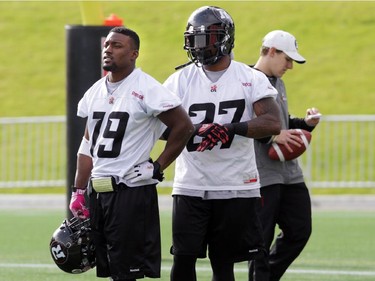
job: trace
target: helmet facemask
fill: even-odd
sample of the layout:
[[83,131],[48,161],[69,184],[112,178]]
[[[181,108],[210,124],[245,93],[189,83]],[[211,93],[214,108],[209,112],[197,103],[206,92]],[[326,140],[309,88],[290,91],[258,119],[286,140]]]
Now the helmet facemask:
[[187,50],[189,59],[198,66],[215,64],[221,58],[226,55],[229,55],[234,45],[234,25],[232,20],[228,14],[222,9],[215,7],[202,7],[193,13],[191,17],[188,21],[187,29],[184,35],[185,40],[184,49]]

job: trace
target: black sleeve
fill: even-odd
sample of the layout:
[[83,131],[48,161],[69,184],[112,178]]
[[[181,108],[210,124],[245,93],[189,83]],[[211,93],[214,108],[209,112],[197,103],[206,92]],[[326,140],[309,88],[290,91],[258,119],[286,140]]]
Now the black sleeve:
[[258,141],[262,143],[266,143],[270,142],[270,141],[272,137],[273,136],[268,136],[270,137],[259,138],[261,139],[256,139],[254,140]]
[[291,118],[290,114],[289,117],[289,129],[302,129],[311,132],[313,131],[315,127],[307,125],[304,119],[305,118]]

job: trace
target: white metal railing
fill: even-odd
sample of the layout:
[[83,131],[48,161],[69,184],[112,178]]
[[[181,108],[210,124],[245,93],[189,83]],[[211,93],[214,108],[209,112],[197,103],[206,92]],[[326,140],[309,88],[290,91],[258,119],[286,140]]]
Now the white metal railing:
[[1,145],[0,152],[0,188],[25,187],[40,187],[61,186],[65,186],[66,170],[66,126],[65,128],[66,118],[63,116],[47,116],[43,117],[29,117],[7,118],[0,118],[0,141]]
[[[305,154],[301,156],[300,161],[303,168],[306,181],[310,187],[368,187],[375,188],[375,152],[373,144],[375,143],[375,115],[331,115],[323,117],[318,127],[314,130],[311,145]],[[44,117],[34,117],[0,118],[0,188],[25,187],[53,187],[66,185],[66,116],[46,116]],[[160,187],[172,185],[172,177],[160,184]]]
[[301,156],[300,161],[304,171],[305,178],[310,187],[375,187],[375,152],[374,148],[375,138],[375,115],[333,115],[329,116],[323,116],[321,122],[314,131],[310,147],[305,154]]

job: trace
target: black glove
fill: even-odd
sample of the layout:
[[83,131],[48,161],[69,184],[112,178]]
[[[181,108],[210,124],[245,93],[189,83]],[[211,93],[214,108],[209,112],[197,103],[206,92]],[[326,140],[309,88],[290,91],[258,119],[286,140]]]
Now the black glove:
[[164,179],[164,173],[162,172],[160,172],[160,164],[156,161],[154,162],[153,163],[154,169],[152,178],[155,179],[156,179],[160,182],[162,182]]

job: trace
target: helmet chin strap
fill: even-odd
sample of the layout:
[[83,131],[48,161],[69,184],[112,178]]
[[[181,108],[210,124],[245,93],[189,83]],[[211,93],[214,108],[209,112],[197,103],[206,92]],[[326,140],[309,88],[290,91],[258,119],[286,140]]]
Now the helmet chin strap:
[[175,67],[175,70],[178,70],[183,68],[193,63],[193,61],[189,61],[189,62],[183,64]]

